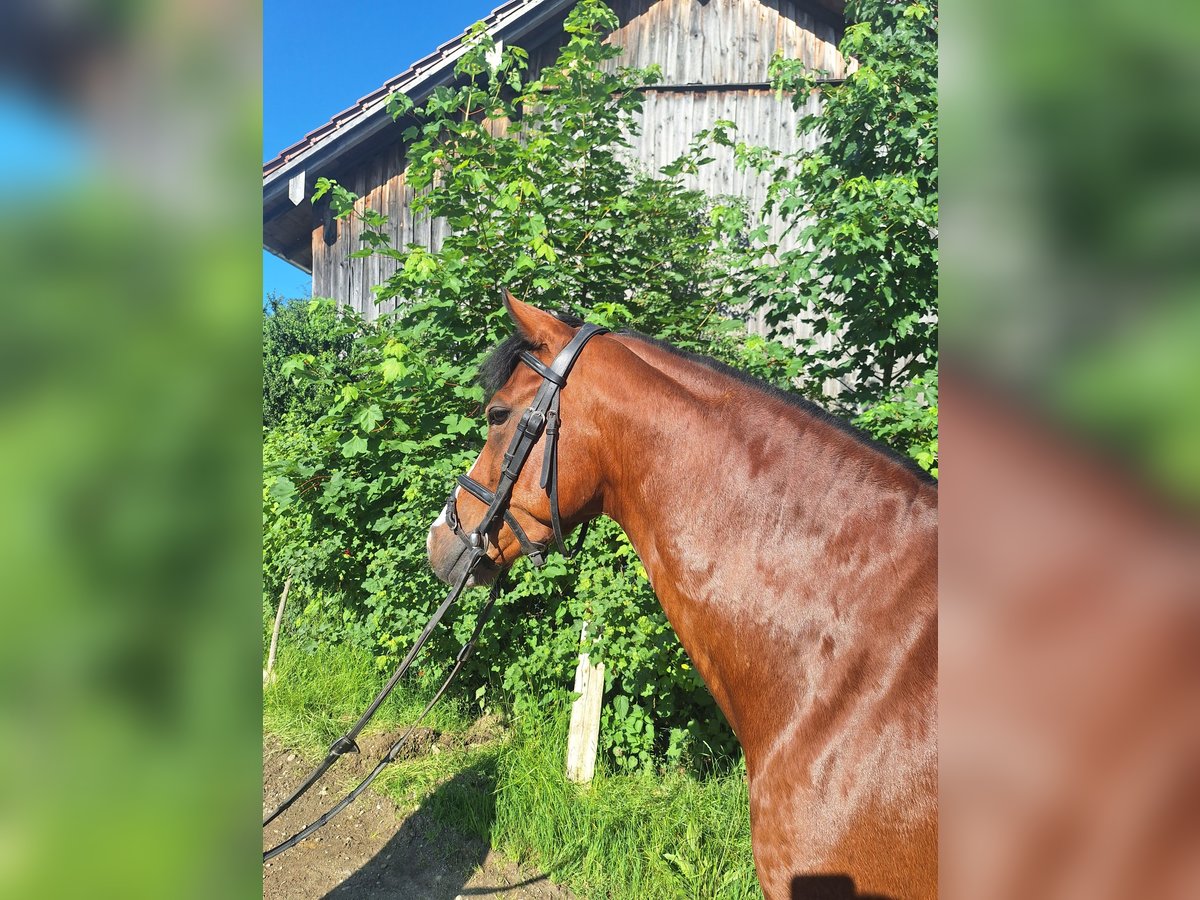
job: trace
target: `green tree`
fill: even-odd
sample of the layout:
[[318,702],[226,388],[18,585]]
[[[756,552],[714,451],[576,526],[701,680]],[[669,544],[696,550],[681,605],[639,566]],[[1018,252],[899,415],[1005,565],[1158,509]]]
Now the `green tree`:
[[294,384],[291,376],[282,370],[286,361],[297,354],[310,354],[324,359],[334,366],[341,365],[343,370],[348,370],[345,360],[352,348],[352,335],[336,327],[337,311],[327,300],[287,299],[272,293],[263,308],[263,426],[269,428],[278,426],[289,413],[306,422],[314,422],[323,413],[329,402],[329,397],[320,392],[316,383]]
[[[815,91],[822,97],[819,111],[801,117],[799,131],[817,133],[823,140],[814,148],[788,155],[761,148],[739,147],[739,160],[773,176],[764,213],[777,212],[789,223],[796,241],[793,249],[758,247],[778,258],[751,266],[739,288],[765,309],[768,323],[779,332],[790,332],[794,319],[811,325],[814,337],[805,342],[808,377],[839,379],[847,389],[838,399],[853,411],[875,402],[894,399],[917,377],[936,382],[938,269],[937,52],[937,0],[849,0],[845,11],[849,22],[839,49],[853,69],[842,84],[822,83],[822,75],[793,59],[775,58],[771,70],[776,87],[791,94],[795,108],[803,108]],[[832,346],[822,347],[820,337],[833,335]]]

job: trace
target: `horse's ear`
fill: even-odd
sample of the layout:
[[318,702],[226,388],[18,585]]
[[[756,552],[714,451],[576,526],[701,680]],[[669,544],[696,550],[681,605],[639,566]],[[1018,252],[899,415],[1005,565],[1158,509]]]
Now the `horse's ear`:
[[508,290],[503,289],[505,308],[522,335],[536,346],[543,346],[557,348],[569,341],[574,330],[568,325],[549,313],[515,298]]

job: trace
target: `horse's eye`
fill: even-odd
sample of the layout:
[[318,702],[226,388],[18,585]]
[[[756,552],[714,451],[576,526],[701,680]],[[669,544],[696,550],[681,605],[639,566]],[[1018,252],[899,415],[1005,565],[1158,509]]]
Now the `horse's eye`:
[[498,407],[487,410],[487,421],[490,426],[499,426],[504,424],[508,419],[510,415],[510,410],[503,408]]

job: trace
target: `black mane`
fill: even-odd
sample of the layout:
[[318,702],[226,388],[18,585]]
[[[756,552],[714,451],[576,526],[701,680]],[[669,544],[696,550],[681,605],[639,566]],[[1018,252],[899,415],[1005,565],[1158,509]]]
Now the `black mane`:
[[[683,350],[662,340],[631,330],[623,330],[615,333],[648,343],[671,354],[713,370],[797,408],[852,437],[856,442],[886,456],[926,482],[936,486],[938,481],[909,457],[876,440],[846,420],[803,397],[777,387],[710,357]],[[518,331],[508,337],[491,352],[480,365],[476,380],[485,392],[485,404],[509,381],[519,362],[521,353],[535,348],[534,344]],[[555,313],[556,317],[572,327],[583,325],[583,320],[566,313]]]

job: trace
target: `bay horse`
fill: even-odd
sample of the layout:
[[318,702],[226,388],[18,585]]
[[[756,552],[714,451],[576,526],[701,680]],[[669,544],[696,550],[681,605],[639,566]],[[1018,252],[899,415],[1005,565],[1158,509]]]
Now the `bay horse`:
[[[937,482],[817,407],[718,364],[641,335],[605,333],[586,344],[561,395],[557,501],[568,528],[604,514],[616,520],[630,537],[670,623],[743,747],[747,767],[753,855],[762,890],[769,900],[857,897],[915,900],[937,897]],[[518,330],[482,366],[489,434],[469,477],[495,487],[513,428],[543,379],[517,359],[527,349],[547,366],[575,335],[574,325],[506,295],[506,307]],[[549,501],[533,464],[520,472],[508,507],[530,542],[548,544],[552,533]],[[462,575],[462,545],[442,515],[430,528],[428,547],[431,568],[446,582]],[[522,543],[502,519],[485,540],[486,560],[469,583],[486,583],[520,556]],[[481,522],[486,505],[471,495],[455,492],[462,525]]]

